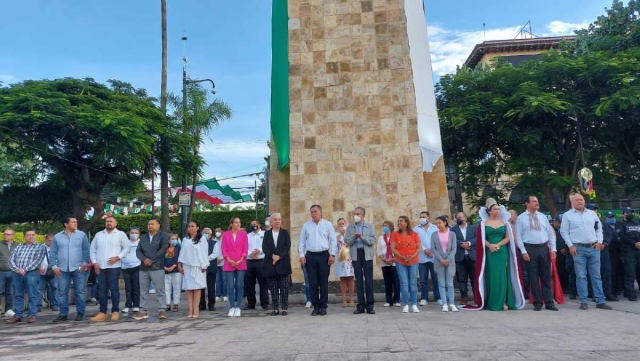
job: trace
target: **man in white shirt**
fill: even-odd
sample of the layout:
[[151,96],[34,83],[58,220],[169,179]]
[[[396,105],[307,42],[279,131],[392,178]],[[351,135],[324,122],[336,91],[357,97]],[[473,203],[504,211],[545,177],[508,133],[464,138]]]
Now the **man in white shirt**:
[[95,236],[90,247],[90,258],[93,264],[97,277],[98,286],[100,294],[100,312],[95,316],[91,318],[91,322],[102,322],[107,321],[108,291],[111,291],[112,310],[111,321],[115,322],[119,320],[119,290],[118,283],[121,271],[121,260],[129,254],[131,247],[131,243],[126,233],[117,229],[117,220],[113,217],[109,217],[105,219],[105,230],[98,232]]
[[268,285],[263,275],[263,264],[265,255],[262,248],[264,233],[261,229],[259,221],[254,218],[251,222],[248,234],[248,247],[247,268],[244,279],[245,293],[247,300],[247,304],[243,310],[254,310],[257,304],[255,287],[257,282],[260,289],[260,304],[263,310],[268,310],[269,300]]
[[555,233],[544,214],[538,212],[539,204],[537,197],[532,195],[526,197],[525,203],[527,210],[518,216],[516,223],[517,243],[528,270],[529,284],[534,301],[534,310],[539,312],[542,308],[543,302],[547,310],[558,311],[554,303],[550,285],[551,283],[551,258],[555,259],[556,255],[556,244]]
[[322,219],[322,208],[319,204],[310,206],[311,219],[304,224],[301,230],[298,246],[301,265],[306,265],[310,288],[311,303],[313,307],[312,316],[325,316],[327,313],[328,295],[328,279],[330,271],[330,266],[334,263],[337,250],[337,243],[336,234],[332,224],[329,221]]
[[218,302],[222,301],[224,302],[228,302],[226,283],[225,277],[223,272],[224,260],[221,253],[221,246],[222,228],[218,226],[215,230],[215,238],[216,244],[215,249],[217,262],[216,287],[216,296],[215,301]]
[[419,305],[424,306],[428,304],[429,284],[428,282],[429,274],[431,274],[434,300],[440,304],[442,303],[439,292],[439,286],[437,276],[435,273],[433,259],[433,254],[431,248],[431,235],[435,232],[437,232],[437,227],[430,223],[430,215],[428,211],[422,211],[419,216],[419,224],[413,230],[418,233],[422,246],[422,250],[419,255],[419,269],[421,292]]

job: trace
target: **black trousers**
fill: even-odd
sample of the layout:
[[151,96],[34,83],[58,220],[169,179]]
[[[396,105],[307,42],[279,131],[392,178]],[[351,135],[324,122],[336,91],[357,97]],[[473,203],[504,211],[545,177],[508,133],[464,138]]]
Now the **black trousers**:
[[621,249],[618,248],[609,250],[611,262],[612,286],[613,294],[617,295],[622,293],[624,289],[624,283],[625,273],[622,253]]
[[279,307],[282,310],[288,310],[288,297],[289,279],[289,275],[276,275],[267,278],[268,282],[271,293],[273,309],[277,311]]
[[352,262],[355,274],[355,279],[358,303],[357,304],[357,310],[373,310],[374,306],[373,281],[373,260],[365,260],[365,253],[363,248],[359,248],[357,251],[357,259]]
[[558,251],[557,254],[556,263],[558,275],[563,293],[568,293],[568,272],[566,268],[566,255],[564,255]]
[[308,252],[305,255],[306,265],[310,289],[311,300],[314,310],[325,309],[328,307],[328,279],[330,272],[330,267],[328,263],[329,257],[329,251],[319,252]]
[[386,302],[392,305],[400,302],[400,282],[398,274],[395,266],[385,266],[381,267],[383,276],[385,290],[385,294]]
[[260,288],[260,304],[263,309],[267,309],[269,304],[268,284],[263,276],[263,268],[264,260],[255,260],[247,259],[247,270],[245,273],[245,293],[247,300],[247,304],[249,308],[255,308],[257,300],[256,299],[256,293],[255,288],[257,282]]
[[542,307],[543,301],[547,308],[552,307],[554,303],[550,286],[551,280],[551,265],[550,261],[549,248],[547,243],[540,245],[524,243],[527,253],[530,258],[530,262],[526,262],[525,261],[528,273],[530,289],[534,298],[534,306]]
[[623,250],[625,258],[625,292],[629,299],[637,299],[637,294],[635,288],[635,283],[637,276],[637,267],[640,263],[640,250],[628,244],[623,244]]
[[[206,299],[208,298],[208,305],[210,308],[215,307],[216,281],[216,274],[206,273],[207,288],[201,290],[200,308],[206,308],[207,304]],[[206,292],[208,297],[205,296]]]
[[123,278],[125,285],[125,308],[140,308],[140,296],[139,275],[139,271],[140,267],[138,265],[137,267],[125,269],[121,270]]
[[456,262],[456,271],[459,288],[461,294],[461,298],[468,298],[468,281],[470,281],[472,290],[474,289],[475,277],[475,272],[476,262],[469,257],[470,256],[466,254],[462,262]]
[[601,257],[600,262],[601,267],[600,269],[601,275],[602,287],[604,295],[608,298],[613,296],[612,287],[611,267],[611,263],[609,247],[607,246],[601,251],[600,256]]

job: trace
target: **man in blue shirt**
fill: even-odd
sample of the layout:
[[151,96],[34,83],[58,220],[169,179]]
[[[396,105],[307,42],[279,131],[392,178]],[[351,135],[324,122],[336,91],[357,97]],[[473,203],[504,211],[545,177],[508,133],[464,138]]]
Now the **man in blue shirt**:
[[437,232],[437,227],[429,222],[430,216],[428,211],[424,211],[420,213],[419,225],[414,228],[413,230],[418,233],[423,248],[419,255],[419,270],[421,290],[421,300],[419,304],[420,306],[424,306],[428,304],[428,298],[429,290],[428,277],[431,273],[434,301],[438,302],[442,306],[442,302],[440,298],[438,281],[434,269],[433,258],[433,254],[431,250],[431,235],[435,232]]
[[49,260],[52,266],[55,276],[59,278],[59,295],[60,311],[59,315],[53,322],[63,322],[68,320],[69,304],[68,294],[71,281],[73,280],[76,306],[76,321],[81,321],[84,319],[86,298],[86,285],[88,277],[87,267],[90,257],[90,250],[88,238],[84,232],[77,230],[78,224],[76,218],[68,216],[63,220],[64,230],[56,234],[51,245],[50,256]]

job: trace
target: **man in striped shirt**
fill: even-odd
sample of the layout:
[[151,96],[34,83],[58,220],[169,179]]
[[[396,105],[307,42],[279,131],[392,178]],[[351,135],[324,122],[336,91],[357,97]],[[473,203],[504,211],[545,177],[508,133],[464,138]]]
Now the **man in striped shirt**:
[[27,229],[24,234],[25,242],[17,247],[10,257],[9,264],[10,269],[14,272],[13,279],[13,285],[15,293],[14,299],[15,315],[6,323],[11,324],[22,322],[24,307],[24,294],[26,290],[29,300],[27,318],[28,323],[34,323],[37,311],[38,301],[40,301],[40,295],[38,289],[38,283],[41,275],[44,275],[47,267],[46,254],[46,248],[41,244],[36,243],[36,233],[34,229]]

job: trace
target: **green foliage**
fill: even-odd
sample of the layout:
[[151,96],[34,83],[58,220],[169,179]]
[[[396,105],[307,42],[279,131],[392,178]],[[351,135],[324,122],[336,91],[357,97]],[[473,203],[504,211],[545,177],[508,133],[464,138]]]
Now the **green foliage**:
[[38,187],[6,187],[4,193],[0,195],[0,223],[14,223],[48,221],[60,221],[66,216],[72,214],[73,210],[73,205],[70,191],[68,189],[46,186]]

